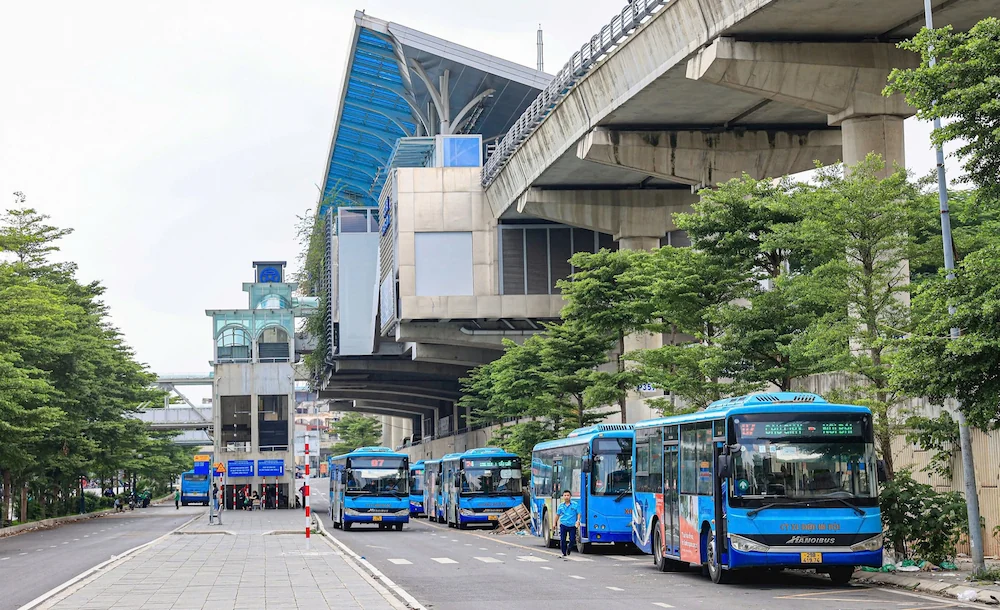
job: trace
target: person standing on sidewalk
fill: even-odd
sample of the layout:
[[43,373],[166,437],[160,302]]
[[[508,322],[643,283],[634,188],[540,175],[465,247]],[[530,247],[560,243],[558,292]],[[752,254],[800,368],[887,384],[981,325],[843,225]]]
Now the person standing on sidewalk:
[[180,506],[180,493],[179,489],[175,489],[174,493],[175,509],[179,510]]
[[581,516],[577,504],[572,499],[572,493],[568,490],[562,491],[562,502],[558,505],[556,513],[560,535],[560,546],[564,560],[570,555],[572,550],[576,545],[576,534],[581,522]]

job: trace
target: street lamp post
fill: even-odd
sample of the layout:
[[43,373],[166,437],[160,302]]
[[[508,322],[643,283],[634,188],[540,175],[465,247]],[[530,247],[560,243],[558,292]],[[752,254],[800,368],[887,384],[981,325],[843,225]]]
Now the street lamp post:
[[[959,438],[969,525],[971,558],[973,562],[974,571],[979,572],[985,569],[984,551],[980,523],[980,511],[973,456],[970,430],[960,403],[956,416],[959,426]],[[955,262],[943,147],[939,144],[936,148],[936,156],[939,199],[939,208],[941,220],[945,269],[949,281],[954,279]],[[924,0],[925,24],[927,29],[934,29],[931,0]],[[957,339],[960,335],[960,329],[953,326],[950,330],[950,339]],[[939,131],[942,126],[940,118],[935,117],[933,121],[934,130]],[[955,314],[955,305],[949,305],[949,315]],[[936,63],[933,53],[929,62],[932,68]]]

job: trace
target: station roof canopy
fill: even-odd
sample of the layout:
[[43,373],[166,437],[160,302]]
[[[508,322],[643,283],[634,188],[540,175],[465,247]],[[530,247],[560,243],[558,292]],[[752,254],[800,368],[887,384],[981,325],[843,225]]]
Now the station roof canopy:
[[385,177],[387,163],[399,138],[443,133],[482,134],[484,141],[503,136],[552,77],[547,74],[399,25],[356,12],[347,62],[323,182],[323,201],[328,202],[335,198],[374,206]]

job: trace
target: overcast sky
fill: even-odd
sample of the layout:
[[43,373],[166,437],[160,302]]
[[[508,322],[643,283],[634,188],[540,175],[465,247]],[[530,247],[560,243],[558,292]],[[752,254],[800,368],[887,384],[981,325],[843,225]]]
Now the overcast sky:
[[[529,66],[535,66],[535,30],[540,20],[545,31],[546,69],[552,74],[616,12],[619,2],[599,0],[507,0],[499,2],[380,0],[205,1],[9,1],[0,4],[0,85],[0,201],[8,208],[14,191],[24,191],[30,205],[51,216],[54,225],[76,229],[63,243],[63,258],[78,262],[80,279],[102,281],[114,320],[142,360],[158,373],[207,372],[212,354],[211,326],[204,309],[247,307],[240,283],[252,280],[252,260],[295,260],[298,250],[294,229],[297,217],[313,207],[321,181],[355,9]],[[908,122],[907,165],[922,175],[935,163],[927,142],[928,127]]]

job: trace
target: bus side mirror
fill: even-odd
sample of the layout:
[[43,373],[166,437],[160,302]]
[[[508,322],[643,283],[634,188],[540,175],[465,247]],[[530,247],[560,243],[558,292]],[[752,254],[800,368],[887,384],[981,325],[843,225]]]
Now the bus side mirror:
[[731,473],[731,456],[727,455],[720,455],[718,458],[718,471],[719,477],[724,478],[728,478]]
[[589,473],[592,468],[592,460],[588,457],[584,457],[582,463],[582,469],[584,473]]
[[880,484],[885,484],[888,480],[888,473],[885,461],[879,458],[876,465],[877,475],[877,479]]

